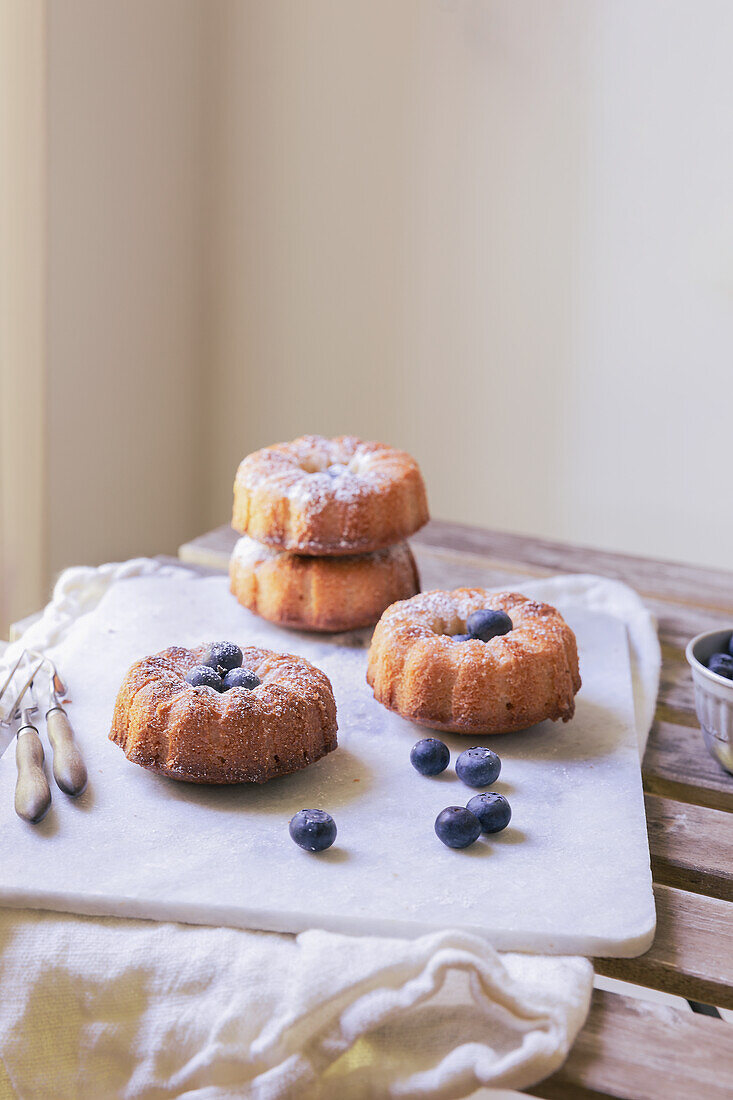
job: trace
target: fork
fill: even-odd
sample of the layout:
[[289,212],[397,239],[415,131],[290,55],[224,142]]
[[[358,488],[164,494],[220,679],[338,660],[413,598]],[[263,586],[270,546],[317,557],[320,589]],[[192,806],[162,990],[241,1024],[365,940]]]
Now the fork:
[[71,797],[79,796],[86,787],[88,778],[86,766],[74,738],[74,732],[67,714],[59,699],[59,695],[65,695],[66,687],[54,663],[49,656],[43,658],[50,667],[50,677],[49,692],[51,705],[45,716],[48,737],[52,748],[52,771],[57,784],[62,791]]
[[17,732],[16,749],[17,778],[15,792],[15,810],[18,815],[33,824],[40,822],[51,806],[51,792],[43,767],[44,753],[38,730],[31,720],[32,715],[38,710],[33,689],[33,680],[40,667],[40,662],[34,669],[18,695],[13,710],[17,715],[16,708],[25,694],[29,693],[29,702],[21,708],[21,724]]

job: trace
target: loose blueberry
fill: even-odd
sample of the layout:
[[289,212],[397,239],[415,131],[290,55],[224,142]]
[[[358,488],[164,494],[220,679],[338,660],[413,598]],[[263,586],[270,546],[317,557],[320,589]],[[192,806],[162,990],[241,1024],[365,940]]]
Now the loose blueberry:
[[501,831],[508,825],[511,818],[511,809],[508,800],[501,794],[490,792],[485,792],[476,795],[469,800],[466,808],[478,818],[483,833],[493,833]]
[[733,680],[733,656],[723,653],[715,653],[710,658],[708,662],[708,669],[714,673],[727,679]]
[[222,691],[222,681],[220,676],[216,669],[204,664],[193,667],[186,675],[185,679],[192,687],[210,687],[217,691]]
[[476,640],[469,634],[457,634],[451,636],[452,640],[462,642],[473,640]]
[[206,651],[201,663],[214,669],[223,668],[226,672],[242,665],[242,651],[234,642],[224,642],[212,643]]
[[434,776],[440,774],[447,768],[450,761],[450,753],[448,747],[439,739],[430,737],[420,740],[413,747],[410,754],[410,761],[413,767],[421,774],[425,776]]
[[334,820],[327,812],[319,809],[303,809],[295,814],[289,824],[289,833],[294,842],[302,849],[313,852],[320,852],[330,847],[336,838],[337,830]]
[[466,630],[470,636],[486,642],[495,637],[505,635],[513,629],[512,619],[504,612],[500,610],[480,609],[470,614],[466,623]]
[[488,786],[495,782],[501,772],[501,761],[497,754],[485,747],[477,746],[463,751],[457,758],[455,769],[458,776],[466,785],[476,788]]
[[247,669],[237,667],[227,672],[222,680],[223,690],[227,691],[232,688],[237,687],[243,688],[251,690],[259,686],[261,682],[258,676],[253,672]]
[[461,849],[467,847],[476,841],[481,833],[481,825],[477,817],[468,808],[457,806],[451,806],[441,811],[435,822],[435,832],[438,837],[446,846],[456,849]]

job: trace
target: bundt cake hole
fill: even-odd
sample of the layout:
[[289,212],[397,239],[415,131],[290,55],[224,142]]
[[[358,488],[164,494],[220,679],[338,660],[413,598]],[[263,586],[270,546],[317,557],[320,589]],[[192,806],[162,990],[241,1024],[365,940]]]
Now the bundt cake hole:
[[327,469],[328,463],[325,458],[313,455],[302,459],[298,465],[305,472],[310,474],[323,473]]
[[347,472],[355,476],[363,476],[369,473],[370,464],[368,455],[360,457],[354,456],[344,464]]
[[453,637],[457,635],[465,634],[466,630],[465,620],[462,620],[456,617],[431,624],[434,633],[442,636]]

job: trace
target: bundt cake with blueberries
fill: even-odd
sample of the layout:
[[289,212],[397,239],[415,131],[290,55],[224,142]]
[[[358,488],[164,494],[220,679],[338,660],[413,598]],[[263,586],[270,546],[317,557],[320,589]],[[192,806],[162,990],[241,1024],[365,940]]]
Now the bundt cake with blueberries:
[[462,734],[492,734],[521,730],[547,719],[568,721],[574,715],[574,697],[581,685],[575,635],[556,608],[513,592],[490,593],[482,588],[460,588],[453,591],[431,591],[394,604],[385,611],[375,629],[369,653],[367,679],[377,701],[406,718],[429,727]]
[[321,557],[298,555],[268,547],[244,535],[237,542],[230,561],[230,589],[241,604],[263,618],[279,625],[312,631],[331,632],[346,631],[373,625],[387,606],[398,600],[408,598],[420,590],[417,566],[406,541],[370,554]]
[[337,748],[336,707],[331,684],[326,674],[301,657],[253,647],[241,649],[233,643],[217,643],[192,649],[175,646],[137,661],[128,671],[117,696],[110,737],[133,763],[179,781],[208,784],[259,783],[300,770]]
[[331,439],[308,434],[292,442],[270,446],[252,453],[241,462],[235,480],[232,525],[239,533],[281,550],[320,556],[370,553],[404,539],[424,525],[429,518],[424,482],[416,461],[407,453],[378,442],[366,442],[349,435]]

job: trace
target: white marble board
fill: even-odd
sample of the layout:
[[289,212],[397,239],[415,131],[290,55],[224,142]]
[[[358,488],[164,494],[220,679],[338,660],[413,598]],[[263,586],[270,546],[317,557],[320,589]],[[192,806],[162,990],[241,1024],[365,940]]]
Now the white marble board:
[[[566,613],[578,637],[583,684],[574,719],[492,739],[445,737],[452,754],[483,740],[499,751],[504,768],[495,789],[508,795],[514,814],[507,831],[461,852],[443,847],[433,832],[434,818],[444,806],[466,802],[473,793],[456,778],[453,767],[436,779],[421,777],[409,764],[410,747],[425,731],[387,712],[374,701],[365,680],[366,636],[327,638],[281,630],[242,610],[229,593],[227,579],[179,574],[118,580],[93,611],[76,620],[62,643],[51,651],[69,684],[72,719],[91,774],[88,791],[74,803],[53,787],[53,809],[38,827],[27,825],[13,812],[14,745],[0,758],[0,903],[77,912],[293,931],[315,926],[343,932],[412,936],[434,928],[461,927],[486,935],[499,949],[626,956],[642,953],[652,940],[655,919],[625,628],[617,619],[589,611]],[[116,691],[128,666],[137,658],[175,644],[190,645],[216,637],[303,654],[330,675],[338,704],[340,749],[304,771],[262,786],[200,787],[168,781],[129,763],[107,736]],[[299,850],[288,837],[288,820],[302,807],[323,807],[335,816],[339,832],[335,847],[317,857]]]

